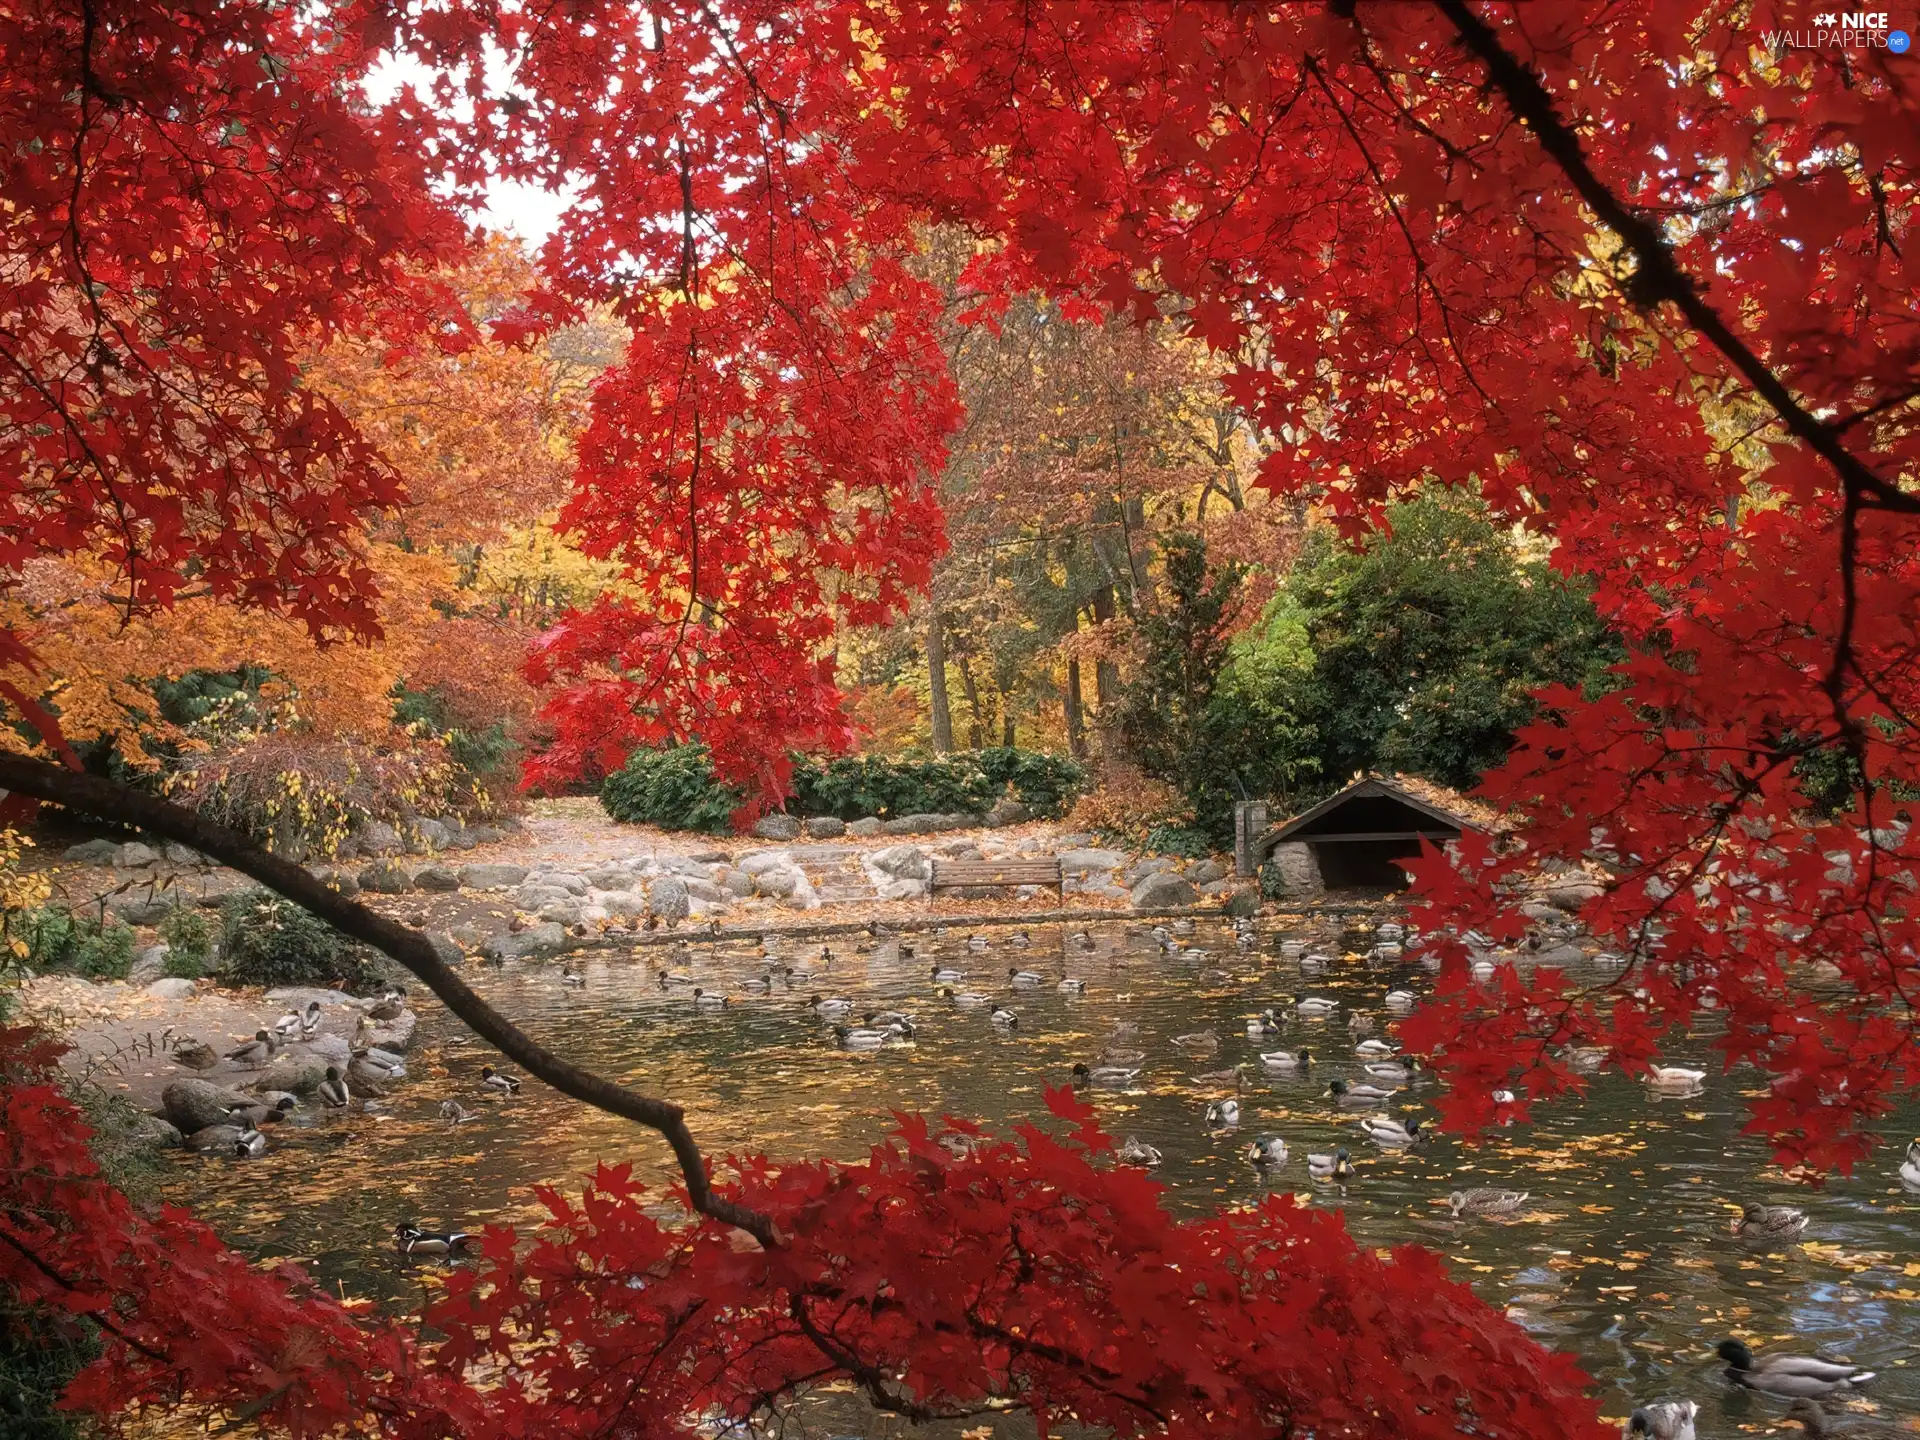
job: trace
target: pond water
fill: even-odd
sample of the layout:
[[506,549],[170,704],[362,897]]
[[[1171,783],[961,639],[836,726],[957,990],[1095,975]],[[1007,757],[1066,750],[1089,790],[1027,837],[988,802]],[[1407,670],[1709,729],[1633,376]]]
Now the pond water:
[[[1920,1196],[1904,1191],[1895,1172],[1915,1114],[1893,1117],[1890,1144],[1862,1173],[1815,1191],[1788,1181],[1740,1126],[1760,1072],[1720,1073],[1703,1034],[1675,1051],[1711,1072],[1701,1094],[1664,1100],[1617,1074],[1597,1075],[1585,1100],[1555,1106],[1475,1147],[1444,1136],[1411,1151],[1381,1151],[1323,1096],[1329,1077],[1361,1079],[1347,1020],[1356,1009],[1385,1023],[1384,994],[1430,980],[1418,964],[1369,965],[1358,959],[1371,937],[1331,919],[1263,927],[1258,949],[1239,950],[1230,931],[1209,920],[1178,942],[1200,953],[1167,959],[1143,926],[1094,926],[1095,950],[1070,945],[1060,927],[1033,928],[1031,949],[1011,948],[1009,928],[982,930],[993,948],[970,954],[964,934],[878,942],[836,937],[830,974],[768,997],[745,991],[765,971],[754,948],[694,945],[691,957],[656,950],[577,957],[586,985],[563,986],[557,963],[472,968],[471,982],[545,1044],[587,1066],[684,1103],[703,1149],[858,1157],[890,1128],[893,1110],[967,1116],[997,1127],[1045,1115],[1041,1092],[1100,1051],[1118,1022],[1136,1025],[1147,1057],[1135,1089],[1093,1092],[1110,1131],[1160,1148],[1167,1204],[1177,1212],[1254,1202],[1271,1183],[1343,1209],[1350,1228],[1369,1244],[1420,1242],[1452,1256],[1456,1272],[1548,1344],[1576,1354],[1600,1386],[1606,1413],[1623,1417],[1636,1400],[1677,1393],[1702,1402],[1701,1435],[1767,1432],[1780,1413],[1773,1402],[1725,1387],[1710,1347],[1731,1331],[1835,1351],[1882,1373],[1872,1393],[1884,1414],[1920,1416],[1920,1365],[1909,1368],[1920,1326]],[[538,1219],[536,1183],[575,1184],[599,1160],[632,1160],[640,1174],[666,1180],[664,1144],[529,1081],[519,1098],[500,1103],[478,1081],[493,1053],[426,997],[408,1079],[375,1112],[303,1113],[263,1158],[242,1164],[186,1158],[170,1190],[249,1252],[300,1258],[331,1287],[405,1306],[419,1303],[419,1274],[390,1251],[391,1226],[407,1218],[431,1228]],[[842,1051],[804,1002],[815,991],[918,1014],[915,1044],[861,1055]],[[1795,1203],[1813,1217],[1803,1245],[1755,1254],[1728,1234],[1735,1202]],[[1022,1017],[1013,1034],[941,1000],[928,976],[933,959],[968,970],[968,987],[1006,998]],[[1445,1196],[1466,1185],[1530,1190],[1528,1206],[1512,1221],[1451,1220]],[[1202,1111],[1227,1091],[1195,1078],[1244,1061],[1250,1066],[1238,1131],[1210,1132]],[[1303,1156],[1345,1143],[1360,1171],[1344,1190],[1310,1185]],[[1306,1046],[1325,1058],[1308,1080],[1266,1075],[1257,1052]],[[696,1012],[686,989],[661,990],[658,974],[671,967],[736,998],[724,1012]],[[1006,988],[1009,965],[1087,979],[1085,996]],[[1243,1158],[1247,1139],[1267,1131],[1285,1137],[1294,1156],[1267,1179]],[[1335,958],[1324,973],[1306,975],[1279,951],[1289,938]],[[1299,1020],[1284,1006],[1294,993],[1338,1000],[1331,1020]],[[1219,1053],[1189,1058],[1170,1044],[1175,1035],[1212,1028]],[[1250,1040],[1245,1020],[1269,1006],[1283,1007],[1280,1035]],[[455,1129],[437,1117],[448,1095],[482,1114]],[[1428,1113],[1429,1080],[1399,1098],[1404,1119]],[[820,942],[790,941],[783,953],[812,966]]]

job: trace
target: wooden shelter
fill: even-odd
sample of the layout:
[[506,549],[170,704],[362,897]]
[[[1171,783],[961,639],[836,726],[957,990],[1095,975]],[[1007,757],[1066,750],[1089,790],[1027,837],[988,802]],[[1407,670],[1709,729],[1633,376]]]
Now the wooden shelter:
[[1488,834],[1502,828],[1497,816],[1483,806],[1444,787],[1407,777],[1362,776],[1334,795],[1262,835],[1258,843],[1262,856],[1272,856],[1291,892],[1350,887],[1397,888],[1406,884],[1405,872],[1394,862],[1417,856],[1423,840],[1439,846],[1458,839],[1467,829]]

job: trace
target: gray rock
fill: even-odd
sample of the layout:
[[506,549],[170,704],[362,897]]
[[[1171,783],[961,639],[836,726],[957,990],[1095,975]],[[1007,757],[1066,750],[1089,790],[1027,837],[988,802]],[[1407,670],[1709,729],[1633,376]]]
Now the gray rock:
[[1215,897],[1229,893],[1233,889],[1231,881],[1223,879],[1217,879],[1198,886],[1202,896]]
[[174,1000],[190,998],[197,992],[197,986],[193,980],[182,978],[160,978],[146,985],[146,993],[161,999]]
[[1540,897],[1546,904],[1566,913],[1575,913],[1589,900],[1596,899],[1605,893],[1603,887],[1597,884],[1576,882],[1554,886]]
[[989,826],[1000,827],[1024,823],[1031,818],[1031,813],[1025,805],[1009,796],[996,802],[986,814],[985,821]]
[[790,896],[799,888],[800,876],[793,868],[776,868],[763,871],[754,877],[755,892],[761,895],[779,898]]
[[1199,899],[1198,892],[1192,884],[1178,874],[1156,873],[1146,877],[1133,887],[1129,897],[1131,905],[1137,909],[1171,907],[1191,905]]
[[1054,845],[1062,851],[1092,846],[1096,837],[1090,834],[1078,832],[1062,833],[1054,837]]
[[931,813],[910,813],[883,822],[881,829],[885,835],[915,835],[929,833],[952,827],[948,817]]
[[644,891],[631,890],[623,891],[597,892],[591,897],[595,905],[607,912],[610,917],[631,918],[646,914],[647,903]]
[[164,942],[141,948],[135,955],[127,977],[129,984],[148,985],[161,979],[164,975],[166,957],[171,948]]
[[554,952],[564,948],[567,934],[560,924],[548,922],[531,926],[518,933],[502,933],[491,936],[482,944],[482,953],[490,959],[511,959]]
[[469,826],[467,832],[476,846],[499,843],[506,839],[506,832],[497,826],[487,825]]
[[690,878],[713,879],[712,865],[689,855],[670,855],[659,858],[657,862],[658,868],[665,873]]
[[588,872],[586,877],[593,891],[623,891],[631,889],[635,878],[631,872],[620,868],[605,868]]
[[567,896],[542,906],[537,913],[539,919],[567,926],[577,923],[583,918],[583,911],[586,907],[586,901],[571,896]]
[[355,836],[349,835],[336,841],[333,856],[334,860],[343,862],[361,856],[364,852]]
[[178,1148],[184,1144],[184,1138],[178,1128],[160,1116],[137,1113],[127,1118],[120,1132],[130,1141],[151,1149]]
[[1167,857],[1157,856],[1141,860],[1128,869],[1124,877],[1124,883],[1131,887],[1137,885],[1149,876],[1171,872],[1177,869],[1177,862]]
[[230,1106],[248,1103],[247,1097],[226,1086],[196,1079],[184,1078],[169,1082],[162,1093],[161,1106],[164,1117],[185,1135],[210,1127],[226,1123]]
[[532,911],[537,911],[547,905],[562,902],[572,898],[567,890],[561,887],[529,882],[518,887],[512,898],[516,908]]
[[442,962],[451,966],[460,964],[464,956],[460,944],[453,934],[445,931],[427,931],[426,938]]
[[443,822],[435,819],[423,819],[416,822],[415,829],[420,839],[430,851],[446,849],[452,833]]
[[776,812],[762,816],[753,823],[750,833],[758,838],[773,840],[790,840],[798,837],[801,831],[801,822],[793,816]]
[[205,863],[205,857],[189,847],[173,842],[167,842],[163,847],[164,858],[171,863],[182,866],[191,866]]
[[231,1149],[243,1132],[240,1127],[229,1123],[216,1123],[190,1132],[183,1141],[187,1149],[200,1153],[216,1153]]
[[318,1002],[324,1010],[348,1007],[359,1008],[360,1002],[343,991],[329,988],[298,986],[287,986],[269,989],[264,997],[268,1002],[301,1009],[311,1002]]
[[[303,1043],[301,1047],[306,1054],[344,1070],[352,1058],[352,1037],[347,1034],[331,1034],[324,1032]],[[357,1032],[358,1027],[357,1020],[351,1028]]]
[[1226,868],[1219,862],[1211,858],[1201,860],[1189,867],[1185,873],[1187,878],[1196,885],[1202,885],[1221,880],[1226,876]]
[[450,831],[447,843],[447,848],[453,850],[469,850],[475,847],[476,843],[471,831],[463,827],[455,829],[450,826]]
[[171,898],[138,898],[134,896],[123,896],[112,902],[111,908],[126,924],[138,926],[150,926],[160,924],[176,906]]
[[113,864],[120,868],[140,868],[156,864],[160,856],[151,846],[135,841],[121,845],[113,858]]
[[723,890],[729,895],[735,898],[746,898],[753,895],[755,887],[754,877],[741,870],[730,870],[720,882]]
[[584,897],[592,888],[584,876],[573,872],[543,871],[531,874],[527,884],[548,887],[557,887],[573,897]]
[[1111,870],[1125,864],[1128,858],[1124,853],[1108,849],[1074,848],[1062,850],[1057,857],[1064,873],[1085,873],[1097,870]]
[[648,898],[651,910],[663,920],[684,920],[690,913],[690,898],[685,879],[677,876],[667,876],[653,881],[648,888]]
[[862,839],[874,837],[882,832],[882,822],[873,817],[864,817],[848,823],[845,831],[850,837]]
[[749,876],[753,876],[791,864],[791,853],[784,850],[764,850],[749,853],[741,857],[738,863],[738,869]]
[[418,1026],[418,1016],[409,1009],[403,1009],[399,1015],[390,1020],[374,1026],[366,1032],[367,1045],[400,1055],[409,1048]]
[[462,886],[471,889],[500,889],[518,886],[526,880],[528,871],[524,867],[508,864],[469,864],[459,869],[458,876]]
[[1541,901],[1532,901],[1520,906],[1521,913],[1531,919],[1543,922],[1552,922],[1560,920],[1563,913],[1556,907]]
[[885,847],[868,856],[867,860],[870,865],[892,878],[925,881],[931,876],[931,860],[919,847],[908,845]]
[[942,858],[958,860],[980,860],[984,857],[978,845],[974,841],[962,839],[943,843],[933,848],[933,852]]
[[842,837],[847,829],[845,822],[834,816],[818,816],[808,818],[804,823],[804,832],[810,839],[832,839]]
[[713,903],[724,901],[727,897],[719,885],[711,881],[696,879],[689,879],[685,881],[689,895],[692,899]]
[[113,864],[121,848],[121,843],[102,838],[85,841],[68,847],[63,853],[63,858],[77,863],[100,864]]
[[320,867],[313,872],[317,880],[333,889],[343,896],[350,898],[359,894],[361,887],[358,879],[352,872],[342,869],[330,869],[326,867]]
[[399,836],[392,826],[374,819],[362,826],[355,837],[360,853],[377,856],[392,855],[402,849]]
[[425,891],[444,893],[460,890],[461,883],[457,874],[443,866],[433,865],[423,868],[414,875],[413,880],[416,887]]
[[729,863],[731,859],[729,852],[718,849],[705,849],[688,852],[685,858],[695,863],[709,865]]
[[464,950],[476,950],[486,937],[486,932],[479,926],[470,921],[453,927],[449,934],[452,941]]
[[256,1087],[273,1089],[300,1095],[311,1094],[323,1082],[328,1064],[333,1062],[314,1051],[311,1045],[304,1043],[289,1047],[276,1054],[266,1068],[253,1083]]
[[404,893],[412,887],[412,879],[405,867],[391,860],[381,860],[361,870],[357,878],[361,890],[384,894]]

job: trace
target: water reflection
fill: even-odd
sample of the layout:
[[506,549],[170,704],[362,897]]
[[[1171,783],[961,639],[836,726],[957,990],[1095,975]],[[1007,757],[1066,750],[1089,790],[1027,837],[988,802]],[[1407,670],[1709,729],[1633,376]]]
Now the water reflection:
[[[1765,1146],[1741,1134],[1743,1100],[1761,1081],[1750,1068],[1723,1077],[1701,1036],[1673,1058],[1711,1072],[1697,1094],[1660,1095],[1614,1074],[1598,1075],[1585,1102],[1553,1106],[1477,1148],[1443,1136],[1412,1147],[1381,1148],[1358,1123],[1380,1112],[1408,1122],[1428,1115],[1433,1082],[1420,1077],[1387,1107],[1339,1108],[1325,1095],[1331,1077],[1368,1082],[1348,1021],[1358,1011],[1387,1032],[1389,992],[1423,990],[1430,977],[1411,960],[1363,963],[1374,937],[1303,926],[1262,935],[1252,950],[1213,924],[1164,950],[1144,929],[1114,925],[1093,930],[1091,947],[1054,929],[1034,930],[1031,948],[970,948],[964,935],[839,942],[829,966],[796,941],[784,956],[816,977],[756,994],[769,966],[749,947],[600,955],[575,962],[585,984],[565,985],[558,963],[472,969],[472,983],[543,1042],[580,1063],[688,1104],[690,1124],[706,1149],[858,1157],[890,1128],[894,1110],[968,1116],[999,1127],[1045,1115],[1041,1092],[1111,1048],[1139,1050],[1137,1077],[1092,1087],[1110,1132],[1160,1151],[1169,1207],[1184,1212],[1254,1201],[1269,1186],[1309,1193],[1371,1244],[1419,1241],[1453,1256],[1457,1272],[1544,1341],[1577,1354],[1603,1387],[1607,1412],[1624,1416],[1636,1396],[1691,1394],[1724,1427],[1778,1418],[1770,1402],[1726,1392],[1709,1349],[1731,1329],[1835,1350],[1882,1372],[1874,1396],[1897,1414],[1920,1412],[1920,1377],[1906,1367],[1914,1331],[1920,1200],[1896,1181],[1897,1146],[1877,1155],[1868,1173],[1810,1192],[1770,1167]],[[532,1083],[507,1101],[478,1080],[492,1053],[439,1010],[426,1010],[409,1081],[374,1113],[302,1114],[265,1158],[243,1165],[186,1160],[174,1191],[240,1245],[262,1255],[303,1257],[331,1285],[405,1305],[419,1302],[419,1279],[390,1253],[396,1220],[434,1226],[537,1219],[536,1184],[572,1182],[605,1159],[666,1180],[663,1145]],[[808,1002],[812,995],[853,999],[852,1014],[899,1009],[918,1019],[914,1044],[848,1053]],[[1735,1202],[1796,1203],[1813,1216],[1804,1244],[1758,1254],[1729,1235]],[[1513,1215],[1452,1218],[1448,1193],[1473,1186],[1528,1190],[1531,1198]],[[935,964],[967,972],[945,988],[982,993],[1020,1014],[1012,1030],[940,996]],[[1313,1183],[1306,1157],[1348,1146],[1358,1172],[1344,1187]],[[1243,1066],[1238,1126],[1209,1125],[1206,1108],[1233,1093],[1222,1071]],[[1270,1133],[1287,1141],[1289,1160],[1264,1171],[1247,1160],[1248,1141]],[[722,1011],[697,1006],[689,986],[658,983],[667,970],[732,997]],[[1260,1053],[1307,1049],[1317,1063],[1293,1073],[1262,1066]],[[450,1096],[480,1115],[451,1125],[439,1113]],[[1009,988],[1009,966],[1042,974],[1046,983]],[[1300,1013],[1304,995],[1337,1001],[1329,1016]],[[1274,1026],[1250,1037],[1247,1021],[1271,1008]],[[1218,1051],[1174,1041],[1212,1030]],[[1084,995],[1060,991],[1062,975],[1087,981]],[[1888,1132],[1904,1140],[1916,1118],[1906,1114]]]

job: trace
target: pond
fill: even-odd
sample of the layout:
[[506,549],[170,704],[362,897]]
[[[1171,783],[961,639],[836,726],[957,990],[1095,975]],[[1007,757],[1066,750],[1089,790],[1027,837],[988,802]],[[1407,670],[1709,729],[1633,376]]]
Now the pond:
[[[1553,1106],[1477,1147],[1444,1136],[1408,1151],[1379,1150],[1323,1094],[1331,1076],[1362,1077],[1347,1022],[1356,1010],[1385,1023],[1384,995],[1431,980],[1418,963],[1363,964],[1370,936],[1330,920],[1263,926],[1257,947],[1244,950],[1218,921],[1203,920],[1171,958],[1143,925],[1097,925],[1089,952],[1058,927],[1034,928],[1024,950],[1005,926],[981,931],[992,948],[970,952],[965,934],[830,939],[836,956],[826,977],[765,996],[747,992],[765,970],[755,947],[694,944],[690,956],[660,949],[577,957],[585,985],[564,986],[557,963],[472,968],[473,984],[544,1043],[586,1066],[682,1102],[705,1150],[858,1156],[890,1129],[893,1110],[968,1116],[998,1128],[1045,1115],[1041,1092],[1099,1053],[1118,1023],[1137,1026],[1144,1071],[1133,1089],[1093,1092],[1110,1131],[1160,1148],[1167,1205],[1180,1212],[1255,1202],[1270,1183],[1340,1208],[1365,1243],[1419,1242],[1452,1256],[1456,1272],[1546,1343],[1577,1355],[1601,1388],[1605,1413],[1624,1417],[1635,1401],[1673,1393],[1702,1402],[1702,1435],[1766,1431],[1780,1408],[1724,1385],[1710,1347],[1734,1329],[1805,1349],[1821,1345],[1881,1372],[1871,1395],[1885,1414],[1920,1415],[1920,1367],[1908,1368],[1920,1319],[1920,1196],[1903,1190],[1895,1172],[1916,1115],[1895,1116],[1869,1169],[1815,1191],[1787,1180],[1740,1127],[1760,1072],[1721,1074],[1703,1033],[1673,1057],[1710,1070],[1701,1094],[1667,1100],[1612,1072],[1596,1076],[1585,1100]],[[478,1080],[493,1053],[427,999],[407,1081],[372,1112],[303,1113],[263,1158],[244,1163],[187,1159],[170,1190],[252,1254],[302,1258],[328,1286],[406,1306],[420,1301],[419,1274],[391,1252],[391,1227],[404,1218],[432,1227],[537,1219],[536,1183],[576,1184],[598,1160],[632,1160],[640,1174],[666,1180],[663,1144],[529,1081],[519,1098],[499,1102]],[[805,1002],[816,991],[919,1016],[915,1044],[866,1054],[845,1052]],[[1756,1254],[1728,1233],[1737,1202],[1798,1204],[1812,1216],[1804,1244]],[[929,975],[934,960],[966,969],[969,987],[1007,1000],[1021,1017],[1012,1033],[940,999]],[[1529,1190],[1527,1206],[1510,1220],[1452,1220],[1446,1195],[1468,1185]],[[1247,1063],[1240,1128],[1211,1132],[1202,1112],[1227,1091],[1196,1076]],[[1304,1154],[1349,1146],[1359,1173],[1344,1189],[1310,1184]],[[1325,1058],[1306,1079],[1265,1074],[1258,1052],[1306,1047]],[[1006,987],[1014,966],[1086,978],[1086,995]],[[1265,1178],[1243,1156],[1251,1136],[1283,1135],[1294,1156]],[[664,968],[735,997],[723,1012],[697,1011],[686,987],[660,988]],[[1330,1020],[1299,1020],[1284,1003],[1297,993],[1337,1000]],[[1172,1037],[1211,1028],[1221,1039],[1217,1055],[1184,1056]],[[1249,1039],[1246,1019],[1273,1005],[1283,1016],[1278,1036]],[[1281,955],[1287,939],[1333,958],[1321,974]],[[450,1095],[482,1115],[452,1128],[437,1113]],[[1427,1113],[1428,1080],[1399,1098],[1405,1119]],[[782,953],[814,966],[820,942],[793,939]]]

